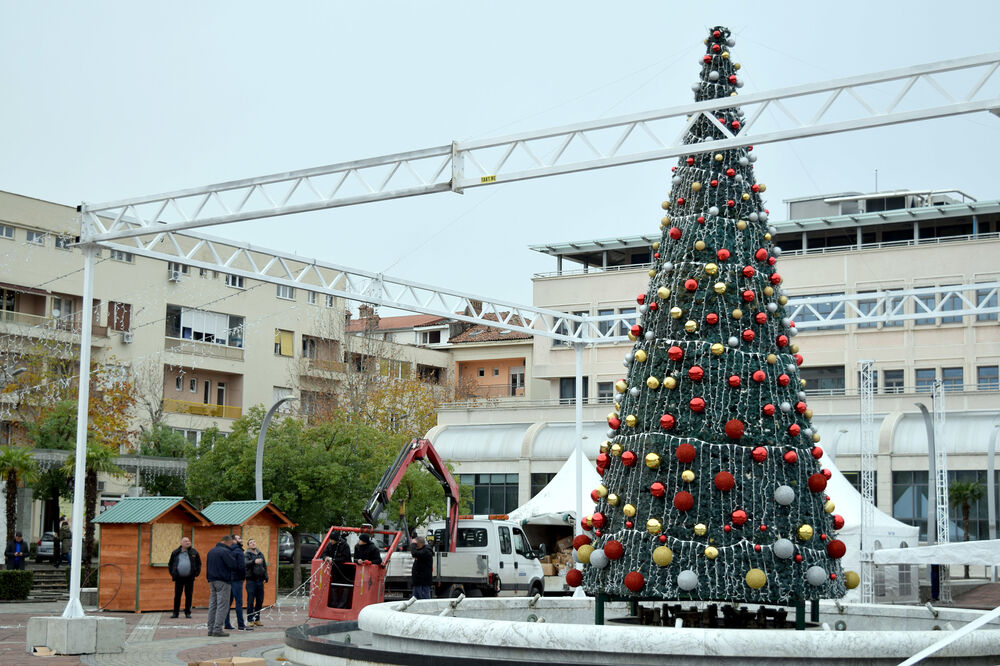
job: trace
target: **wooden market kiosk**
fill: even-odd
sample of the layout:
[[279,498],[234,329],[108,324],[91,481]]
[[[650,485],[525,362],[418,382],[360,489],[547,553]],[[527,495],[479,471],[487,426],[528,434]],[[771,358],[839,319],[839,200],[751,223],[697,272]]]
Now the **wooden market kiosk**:
[[[255,540],[267,563],[269,579],[265,585],[264,604],[272,604],[276,599],[278,576],[278,553],[279,531],[297,525],[268,500],[248,500],[244,501],[216,501],[204,508],[202,513],[209,523],[195,529],[195,541],[204,561],[206,555],[225,535],[240,534],[245,548],[251,538]],[[208,586],[195,584],[194,605],[207,607],[209,599]]]
[[128,497],[120,500],[95,518],[93,522],[100,525],[100,572],[98,584],[98,601],[101,608],[112,611],[129,611],[142,612],[171,610],[173,606],[174,584],[168,572],[169,557],[183,536],[190,537],[201,555],[203,566],[207,551],[192,538],[196,528],[205,529],[209,524],[205,516],[183,498],[175,497]]

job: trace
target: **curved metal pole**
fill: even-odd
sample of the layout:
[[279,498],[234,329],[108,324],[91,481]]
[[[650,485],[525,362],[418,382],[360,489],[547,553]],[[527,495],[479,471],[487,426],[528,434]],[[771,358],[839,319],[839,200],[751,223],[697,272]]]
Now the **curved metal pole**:
[[286,402],[292,400],[298,400],[295,397],[289,396],[280,399],[273,404],[266,414],[261,425],[257,443],[255,473],[256,501],[263,501],[263,483],[262,476],[264,444],[267,431],[271,420],[274,414],[281,405]]
[[937,495],[935,485],[937,476],[936,465],[936,446],[934,434],[933,420],[925,405],[919,402],[915,404],[920,410],[924,419],[928,443],[928,463],[929,467],[928,484],[928,502],[927,533],[928,545],[933,545],[937,543],[936,515],[937,514],[936,499]]
[[842,428],[837,431],[836,436],[833,441],[832,446],[828,446],[826,450],[827,455],[831,462],[836,463],[836,458],[840,440],[843,435],[848,433],[848,430]]

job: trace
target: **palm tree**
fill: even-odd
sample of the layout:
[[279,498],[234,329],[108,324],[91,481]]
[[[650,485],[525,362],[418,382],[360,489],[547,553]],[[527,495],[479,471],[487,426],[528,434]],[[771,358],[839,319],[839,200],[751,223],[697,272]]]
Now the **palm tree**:
[[[111,449],[103,445],[88,441],[85,467],[85,488],[84,505],[85,509],[84,524],[84,535],[82,555],[82,567],[89,568],[92,560],[94,540],[94,529],[93,520],[95,516],[97,497],[97,477],[99,473],[107,473],[115,475],[121,475],[125,472],[114,463],[116,453]],[[67,458],[64,468],[71,475],[75,469],[75,452]]]
[[37,465],[31,454],[31,449],[9,445],[0,447],[0,476],[6,480],[5,496],[6,502],[6,539],[8,543],[13,540],[15,531],[17,489],[34,481],[37,475]]
[[[964,537],[963,541],[969,541],[970,513],[972,504],[977,503],[982,499],[985,493],[983,485],[977,481],[968,481],[964,482],[956,482],[949,485],[949,504],[954,508],[960,507],[962,512],[962,521]],[[967,580],[970,576],[969,565],[965,565],[964,576]]]

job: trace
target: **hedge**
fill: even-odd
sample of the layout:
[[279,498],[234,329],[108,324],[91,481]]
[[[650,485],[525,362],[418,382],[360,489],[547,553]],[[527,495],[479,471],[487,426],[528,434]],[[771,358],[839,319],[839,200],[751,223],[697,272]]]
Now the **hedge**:
[[[286,565],[283,564],[278,566],[278,588],[291,590],[294,587],[293,582],[293,565],[290,564]],[[304,582],[308,580],[311,574],[311,565],[301,565],[302,575],[302,581]]]
[[27,598],[33,586],[33,572],[26,570],[0,570],[0,600],[23,600]]

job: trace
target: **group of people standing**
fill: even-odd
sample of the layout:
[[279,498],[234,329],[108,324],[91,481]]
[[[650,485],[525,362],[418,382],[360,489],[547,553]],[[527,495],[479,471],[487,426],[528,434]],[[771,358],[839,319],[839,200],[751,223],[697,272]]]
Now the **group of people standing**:
[[[252,631],[254,626],[261,626],[260,613],[263,603],[265,583],[269,580],[266,558],[258,548],[255,539],[249,539],[245,551],[240,535],[226,535],[209,552],[206,558],[205,569],[210,592],[207,624],[209,636],[218,637],[229,636],[223,630],[234,630],[230,618],[230,604],[235,606],[237,622],[236,631]],[[194,580],[200,575],[202,567],[200,555],[191,545],[190,538],[184,537],[169,558],[168,568],[175,585],[172,619],[179,617],[180,601],[183,594],[185,617],[191,618],[191,600]],[[246,589],[246,616],[244,619],[244,585]]]
[[[323,552],[323,558],[331,564],[331,569],[328,602],[329,607],[342,609],[350,607],[350,600],[354,581],[353,568],[344,565],[352,563],[352,555],[346,540],[335,530],[330,533],[327,545]],[[360,533],[358,543],[354,549],[353,560],[355,564],[365,562],[380,565],[382,561],[381,553],[378,547],[372,543],[370,534]]]

